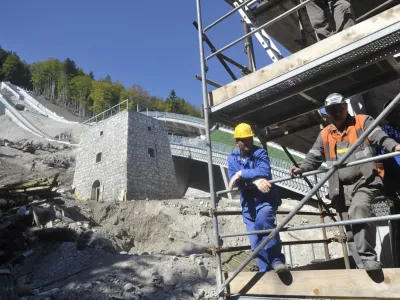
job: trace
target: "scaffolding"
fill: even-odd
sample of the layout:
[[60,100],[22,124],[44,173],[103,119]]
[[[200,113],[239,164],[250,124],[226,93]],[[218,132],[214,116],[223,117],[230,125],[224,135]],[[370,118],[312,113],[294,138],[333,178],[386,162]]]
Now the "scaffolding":
[[[278,211],[286,216],[274,229],[249,232],[219,234],[218,217],[223,215],[238,216],[241,211],[226,211],[218,210],[217,196],[232,191],[228,190],[216,192],[214,186],[214,182],[212,154],[212,146],[210,132],[210,116],[219,110],[213,108],[213,103],[207,91],[207,84],[219,87],[221,85],[207,79],[206,72],[206,62],[213,57],[221,58],[222,52],[242,41],[248,41],[251,36],[263,31],[273,24],[294,13],[314,0],[300,0],[296,6],[259,27],[247,32],[241,37],[218,50],[211,46],[211,55],[205,55],[203,42],[207,42],[206,32],[237,11],[243,12],[258,1],[252,0],[235,2],[235,8],[205,28],[202,23],[201,0],[196,0],[197,14],[197,22],[200,56],[201,75],[197,77],[202,83],[202,89],[208,160],[208,169],[211,200],[211,209],[200,214],[212,217],[214,236],[214,247],[207,251],[215,256],[217,271],[216,277],[218,296],[233,297],[248,299],[246,294],[300,297],[343,297],[350,296],[353,300],[355,296],[363,298],[394,298],[399,291],[397,286],[387,284],[388,289],[374,291],[375,286],[357,290],[358,294],[342,294],[336,292],[334,288],[327,288],[326,291],[314,288],[310,293],[296,294],[296,289],[290,289],[301,276],[297,273],[289,277],[292,279],[286,282],[284,278],[273,274],[262,274],[241,278],[240,288],[232,288],[231,283],[240,273],[279,232],[315,229],[324,229],[328,227],[338,226],[343,238],[344,233],[343,226],[368,223],[387,222],[400,219],[400,214],[381,216],[365,219],[335,221],[335,217],[325,206],[318,191],[338,169],[364,163],[381,160],[400,155],[400,153],[393,153],[349,163],[344,163],[358,147],[400,101],[400,92],[392,101],[349,149],[330,169],[308,172],[296,178],[303,178],[307,183],[310,189],[306,196],[298,203],[292,211]],[[221,253],[249,249],[249,247],[221,247],[223,239],[231,237],[246,236],[255,234],[267,236],[259,246],[227,277],[223,275]],[[318,200],[320,211],[317,215],[321,217],[319,224],[294,227],[285,227],[295,215],[303,213],[299,210],[316,194]],[[388,36],[396,37],[390,45],[380,55],[384,57],[393,54],[393,49],[399,49],[399,20],[393,26],[384,32]],[[362,270],[347,270],[353,272],[341,282],[337,281],[339,290],[341,285],[347,284],[346,279],[350,279],[355,276],[365,283],[368,279]],[[324,231],[324,238],[319,240],[302,241],[298,243],[321,243],[326,245],[325,252],[326,260],[330,259],[327,246],[332,240],[327,239]],[[384,278],[390,281],[400,275],[399,269],[385,269]],[[319,181],[315,180],[315,186],[305,177],[321,173],[327,173]],[[343,253],[346,269],[350,268],[346,244],[342,238]],[[259,86],[256,91],[249,91],[243,94],[250,98],[268,87]],[[271,181],[271,183],[287,180],[291,180],[295,178],[289,177]],[[373,43],[374,39],[383,38],[371,35],[367,43]],[[321,107],[321,103],[310,97],[309,101]],[[289,152],[283,148],[295,166],[295,161]],[[327,223],[323,222],[326,215],[334,221]],[[223,104],[227,107],[235,102],[230,100]],[[280,295],[274,285],[283,288]],[[230,116],[225,116],[226,123],[233,125],[228,120]],[[264,129],[266,124],[254,124]],[[250,71],[254,67],[249,59]],[[324,274],[319,273],[315,276],[321,276],[321,281]],[[263,281],[262,276],[269,276]],[[380,48],[374,51],[378,52],[384,48]],[[316,108],[311,108],[307,106],[308,111]],[[245,110],[243,105],[237,105]],[[302,97],[309,97],[304,93]],[[259,280],[261,284],[257,287]]]

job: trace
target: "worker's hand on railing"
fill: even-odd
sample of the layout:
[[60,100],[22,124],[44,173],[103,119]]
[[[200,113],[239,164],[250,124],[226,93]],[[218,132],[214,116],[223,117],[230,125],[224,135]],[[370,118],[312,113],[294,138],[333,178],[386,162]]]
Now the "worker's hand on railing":
[[304,171],[303,169],[296,167],[292,167],[290,170],[290,176],[295,177],[293,176],[301,175]]
[[241,178],[241,171],[238,171],[232,178],[229,183],[229,189],[232,190],[234,186],[234,184],[237,180]]
[[400,152],[400,144],[396,146],[394,150],[396,152]]
[[258,189],[259,190],[263,193],[268,193],[270,190],[272,186],[270,182],[264,178],[261,178],[254,181],[253,184],[255,184]]

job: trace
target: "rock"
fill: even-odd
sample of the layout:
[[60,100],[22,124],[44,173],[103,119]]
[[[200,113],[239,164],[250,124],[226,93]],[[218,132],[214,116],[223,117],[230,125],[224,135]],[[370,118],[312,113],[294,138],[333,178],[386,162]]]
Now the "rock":
[[50,221],[46,223],[45,227],[48,228],[52,228],[53,226],[53,221]]
[[144,295],[146,295],[153,294],[157,292],[157,288],[153,286],[147,286],[143,287],[141,291],[142,291]]
[[125,284],[123,288],[125,290],[123,291],[130,292],[135,290],[135,286],[133,284],[129,283],[128,283],[126,284]]
[[124,300],[133,300],[140,299],[140,297],[134,294],[126,292],[124,292],[123,295],[122,294]]
[[198,290],[196,290],[193,294],[194,298],[197,299],[202,299],[205,295],[205,291],[202,289]]
[[174,261],[178,261],[178,257],[177,256],[173,256],[172,260]]
[[119,221],[119,219],[118,215],[114,215],[114,216],[110,218],[110,222],[114,225],[118,225]]
[[194,295],[193,294],[192,286],[188,284],[185,284],[183,287],[183,292],[184,292],[190,295]]
[[40,290],[38,289],[34,289],[33,291],[34,295],[39,295],[40,294]]
[[30,154],[35,154],[36,150],[35,146],[31,145],[33,144],[27,144],[29,145],[25,145],[22,150],[23,152],[32,153]]
[[196,257],[196,254],[192,254],[188,257],[193,261],[195,261]]
[[136,254],[136,250],[135,247],[133,247],[129,250],[128,254],[131,255],[135,255]]
[[204,279],[208,276],[208,271],[204,265],[203,263],[202,265],[198,265],[198,268],[197,269],[199,278]]
[[202,201],[201,200],[199,204],[202,205],[205,203]]
[[168,237],[170,241],[174,241],[174,238],[170,233]]
[[156,274],[152,275],[152,280],[153,282],[158,281],[162,281],[163,280],[162,276],[158,275],[159,274]]
[[168,274],[163,278],[164,280],[164,284],[169,286],[173,286],[177,285],[179,281],[176,275],[174,274]]
[[129,253],[125,251],[121,251],[120,254],[125,255]]
[[191,236],[192,239],[197,237],[199,233],[198,231],[195,231]]
[[92,283],[90,282],[88,283],[86,283],[82,285],[82,288],[87,289],[93,288],[92,287]]

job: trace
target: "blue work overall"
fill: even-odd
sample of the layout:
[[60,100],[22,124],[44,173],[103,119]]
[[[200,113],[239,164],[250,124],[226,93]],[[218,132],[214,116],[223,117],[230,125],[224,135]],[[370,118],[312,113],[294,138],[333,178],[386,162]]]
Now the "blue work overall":
[[[276,213],[277,209],[281,204],[281,200],[278,193],[277,187],[273,185],[271,189],[268,193],[262,193],[256,188],[244,190],[240,191],[240,200],[242,208],[242,217],[248,231],[272,229],[276,227]],[[228,174],[231,179],[238,171],[242,170],[242,174],[240,179],[236,181],[235,186],[242,188],[252,184],[254,180],[261,178],[271,180],[272,178],[269,159],[267,151],[254,145],[251,154],[245,158],[240,157],[240,151],[238,150],[231,154],[228,158]],[[260,272],[265,272],[270,271],[273,265],[279,262],[285,263],[284,255],[281,252],[281,242],[278,235],[270,241],[259,254],[256,259]],[[266,236],[250,235],[249,238],[252,251],[266,238]]]

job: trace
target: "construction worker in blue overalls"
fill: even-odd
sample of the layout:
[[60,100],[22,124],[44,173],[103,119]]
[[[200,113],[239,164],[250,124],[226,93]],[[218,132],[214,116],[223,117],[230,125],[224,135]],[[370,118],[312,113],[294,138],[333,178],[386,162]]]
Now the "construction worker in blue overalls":
[[[281,200],[276,186],[273,186],[267,181],[272,179],[269,157],[265,149],[258,147],[253,144],[253,140],[254,134],[250,125],[242,123],[235,128],[234,134],[235,144],[239,148],[228,157],[228,172],[230,179],[229,188],[231,189],[235,186],[241,189],[254,184],[256,188],[246,189],[240,190],[240,200],[242,208],[242,217],[248,231],[272,229],[276,227],[276,213],[278,208],[281,204]],[[256,259],[260,272],[266,272],[272,269],[278,273],[288,271],[285,262],[285,258],[281,251],[281,242],[278,234],[276,237],[272,239],[258,255]],[[251,249],[254,250],[267,237],[258,235],[249,235]]]

